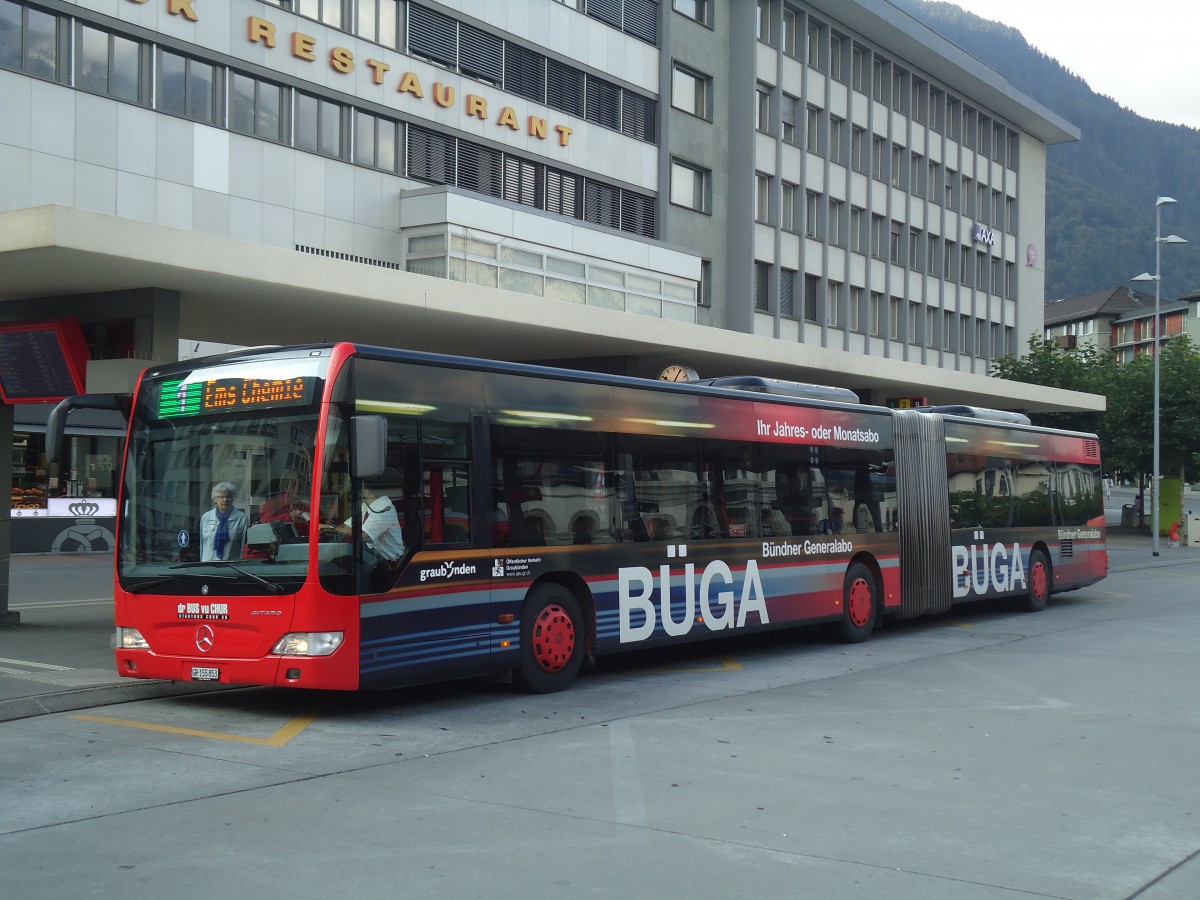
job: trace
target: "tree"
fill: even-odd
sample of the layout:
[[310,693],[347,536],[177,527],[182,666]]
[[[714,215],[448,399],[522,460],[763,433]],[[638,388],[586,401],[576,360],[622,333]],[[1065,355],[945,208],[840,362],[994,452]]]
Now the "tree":
[[[1092,346],[1066,349],[1035,335],[1030,337],[1028,354],[1021,357],[1005,357],[993,362],[992,373],[996,377],[1039,385],[1106,395],[1108,402],[1104,413],[1037,413],[1030,416],[1035,424],[1094,433],[1101,439],[1106,468],[1142,475],[1153,471],[1153,354],[1141,354],[1128,363],[1118,363],[1112,353]],[[1200,473],[1200,351],[1187,335],[1175,335],[1160,350],[1160,472],[1177,473],[1185,480]]]
[[[1200,472],[1200,364],[1200,352],[1186,334],[1173,337],[1163,346],[1160,361],[1160,471],[1165,474],[1178,473],[1184,481]],[[1110,431],[1106,438],[1107,459],[1130,471],[1150,473],[1153,469],[1153,377],[1154,359],[1151,354],[1143,354],[1121,367],[1117,389],[1109,394]]]
[[[1028,342],[1029,352],[1021,357],[1003,357],[992,362],[992,375],[1003,379],[1088,393],[1108,395],[1120,369],[1112,353],[1092,346],[1063,349],[1053,341],[1031,335]],[[1061,429],[1096,433],[1103,438],[1107,413],[1094,412],[1051,412],[1030,414],[1034,424]]]

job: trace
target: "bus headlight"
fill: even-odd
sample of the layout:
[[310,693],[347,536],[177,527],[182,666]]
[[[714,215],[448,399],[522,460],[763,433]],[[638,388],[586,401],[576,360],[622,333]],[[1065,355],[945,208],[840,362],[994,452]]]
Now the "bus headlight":
[[138,629],[134,628],[117,626],[116,631],[116,646],[120,649],[133,649],[146,650],[150,649],[148,643]]
[[313,633],[289,633],[279,640],[272,650],[274,654],[290,656],[329,656],[342,644],[344,637],[344,632],[315,632]]

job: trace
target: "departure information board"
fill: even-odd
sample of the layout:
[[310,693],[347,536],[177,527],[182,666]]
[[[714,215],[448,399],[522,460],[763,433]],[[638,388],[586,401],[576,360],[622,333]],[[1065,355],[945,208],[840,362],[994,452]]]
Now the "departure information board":
[[76,319],[66,319],[57,321],[0,325],[0,389],[5,403],[57,402],[68,396],[83,393],[88,353],[86,344]]

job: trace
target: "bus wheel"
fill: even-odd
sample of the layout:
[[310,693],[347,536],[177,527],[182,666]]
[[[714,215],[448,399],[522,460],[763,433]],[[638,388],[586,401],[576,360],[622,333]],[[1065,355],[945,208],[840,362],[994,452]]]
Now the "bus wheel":
[[839,635],[846,643],[856,643],[864,641],[869,638],[875,626],[877,613],[877,585],[871,569],[860,561],[852,564],[847,571],[844,583],[843,600],[843,610]]
[[578,601],[570,591],[558,585],[542,585],[534,590],[524,605],[521,623],[521,656],[519,665],[514,671],[514,680],[523,689],[536,693],[549,693],[565,690],[580,671],[585,651],[585,635]]
[[1026,595],[1021,599],[1019,606],[1022,611],[1033,612],[1041,611],[1046,607],[1051,591],[1051,570],[1049,561],[1044,551],[1035,548],[1031,553],[1027,575],[1027,581],[1028,587]]

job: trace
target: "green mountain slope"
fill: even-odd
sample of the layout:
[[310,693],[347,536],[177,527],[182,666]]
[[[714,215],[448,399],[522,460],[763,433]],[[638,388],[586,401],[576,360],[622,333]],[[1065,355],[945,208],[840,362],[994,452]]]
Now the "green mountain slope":
[[[1012,86],[1081,129],[1081,141],[1048,147],[1047,195],[1046,300],[1075,296],[1119,285],[1138,273],[1155,270],[1155,197],[1170,196],[1179,202],[1163,211],[1163,235],[1177,233],[1195,244],[1164,248],[1162,297],[1167,300],[1200,289],[1200,130],[1149,120],[1092,91],[1084,80],[1029,44],[1017,29],[983,19],[946,2],[923,0],[890,0],[895,5],[1005,76]],[[1130,48],[1129,59],[1114,59],[1113,65],[1153,64],[1152,48]]]

